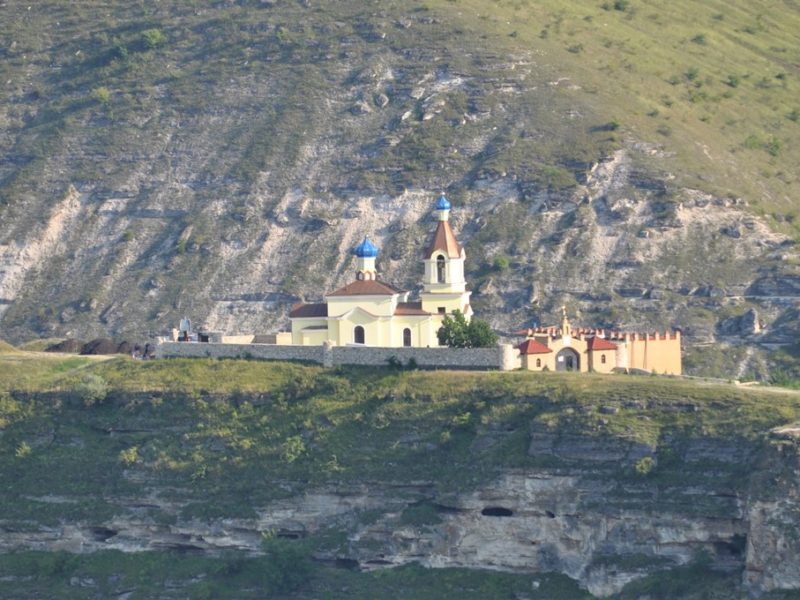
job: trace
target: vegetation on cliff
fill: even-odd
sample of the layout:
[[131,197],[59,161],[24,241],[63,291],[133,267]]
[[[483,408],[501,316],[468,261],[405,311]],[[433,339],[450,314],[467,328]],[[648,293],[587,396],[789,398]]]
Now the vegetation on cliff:
[[[630,500],[630,485],[647,480],[655,491],[651,510],[679,510],[686,514],[725,514],[727,499],[700,495],[688,505],[672,491],[677,483],[689,487],[720,486],[736,494],[750,493],[751,473],[772,428],[800,420],[800,401],[795,393],[741,388],[652,377],[511,373],[406,372],[389,370],[339,369],[239,360],[166,360],[145,362],[120,359],[34,357],[16,354],[3,357],[0,370],[0,472],[3,528],[8,532],[36,531],[69,523],[95,524],[101,536],[107,524],[135,513],[155,526],[218,519],[254,519],[260,506],[328,487],[390,483],[396,490],[428,482],[440,498],[477,488],[510,469],[550,468],[569,473],[575,463],[557,453],[530,449],[532,435],[591,438],[644,449],[649,463],[636,456],[595,465],[619,486],[610,496],[622,506]],[[95,554],[87,556],[21,553],[0,557],[3,584],[39,598],[43,589],[61,590],[69,596],[132,588],[142,597],[170,597],[170,580],[193,597],[259,597],[258,590],[293,591],[301,597],[373,597],[376,588],[393,597],[425,597],[422,589],[432,589],[431,597],[512,597],[530,585],[531,577],[448,570],[439,575],[415,568],[366,575],[334,568],[330,561],[348,548],[345,531],[333,526],[297,540],[273,537],[275,532],[264,531],[264,551],[290,556],[310,570],[299,580],[281,580],[268,560],[234,552],[221,557],[176,557],[177,573],[165,573],[152,555]],[[728,447],[744,449],[739,463],[711,455],[688,464],[681,458],[687,447],[705,440],[722,440]],[[729,597],[737,582],[723,573],[700,577],[689,568],[697,598]],[[417,499],[398,517],[400,525],[424,527],[436,522],[438,509]],[[583,593],[561,576],[534,576],[549,598],[579,598]],[[764,470],[756,493],[768,495],[782,474]],[[656,577],[635,584],[657,599],[663,583]],[[151,506],[130,507],[131,499],[151,496]],[[365,523],[380,516],[368,510],[359,516]]]

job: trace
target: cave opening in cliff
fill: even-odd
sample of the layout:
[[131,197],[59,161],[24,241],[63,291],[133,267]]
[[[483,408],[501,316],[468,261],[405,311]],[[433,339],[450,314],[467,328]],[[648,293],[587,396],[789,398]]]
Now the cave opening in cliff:
[[481,512],[482,516],[503,517],[509,517],[513,516],[513,511],[507,508],[503,507],[485,507]]

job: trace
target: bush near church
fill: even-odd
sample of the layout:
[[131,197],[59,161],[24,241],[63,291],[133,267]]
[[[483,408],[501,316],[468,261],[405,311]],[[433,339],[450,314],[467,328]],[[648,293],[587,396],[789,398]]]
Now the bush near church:
[[484,348],[496,345],[498,338],[487,322],[473,318],[468,323],[462,312],[456,309],[452,314],[444,317],[442,326],[437,333],[439,344],[457,348]]

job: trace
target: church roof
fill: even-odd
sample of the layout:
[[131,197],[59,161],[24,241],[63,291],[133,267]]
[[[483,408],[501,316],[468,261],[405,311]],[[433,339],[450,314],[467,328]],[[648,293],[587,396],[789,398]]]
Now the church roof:
[[439,221],[433,237],[425,253],[425,259],[431,256],[437,251],[445,253],[450,258],[458,258],[461,254],[461,247],[447,221]]
[[403,303],[398,303],[394,315],[399,316],[413,316],[417,315],[424,316],[430,315],[429,312],[422,310],[422,302],[405,302]]
[[553,351],[543,344],[533,339],[529,339],[524,342],[517,347],[522,355],[551,353]]
[[293,305],[289,315],[290,318],[304,318],[323,317],[327,317],[327,304],[321,303],[314,304],[297,304]]
[[375,280],[356,280],[326,295],[327,297],[338,296],[376,296],[385,295],[390,296],[404,292],[388,284]]
[[587,346],[589,351],[604,350],[617,350],[617,345],[605,339],[596,336],[589,338]]
[[435,210],[451,210],[451,204],[443,193],[438,200],[435,206]]
[[359,245],[354,248],[353,253],[356,257],[362,258],[369,257],[377,257],[378,253],[378,249],[366,236],[363,241]]

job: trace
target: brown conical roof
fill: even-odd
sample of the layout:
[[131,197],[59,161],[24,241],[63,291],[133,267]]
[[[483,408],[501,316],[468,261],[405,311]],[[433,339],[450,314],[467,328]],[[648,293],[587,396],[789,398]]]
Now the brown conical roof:
[[425,253],[425,258],[430,258],[436,251],[444,253],[450,258],[460,258],[462,249],[447,221],[439,221],[433,237]]

